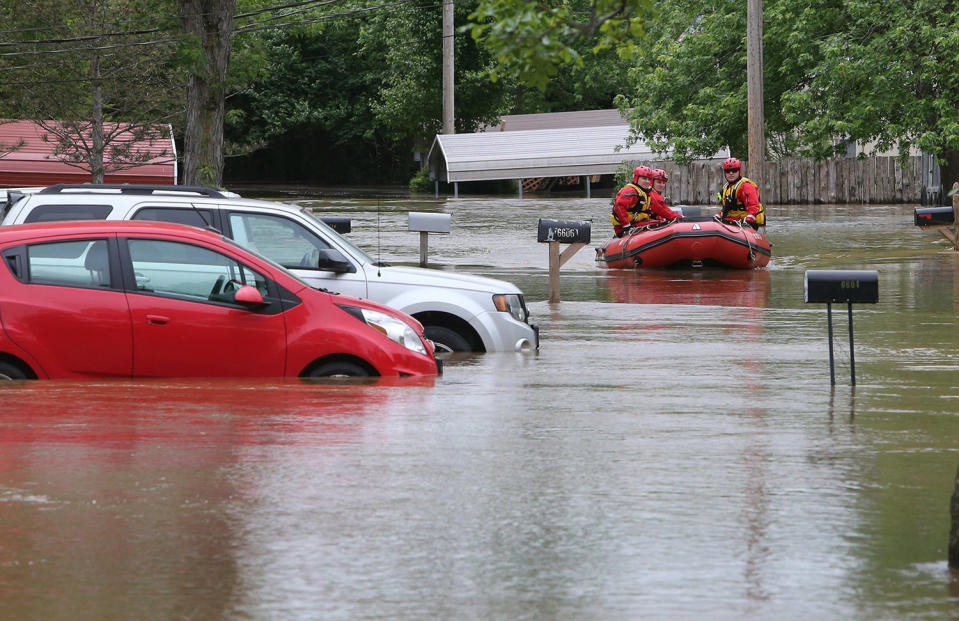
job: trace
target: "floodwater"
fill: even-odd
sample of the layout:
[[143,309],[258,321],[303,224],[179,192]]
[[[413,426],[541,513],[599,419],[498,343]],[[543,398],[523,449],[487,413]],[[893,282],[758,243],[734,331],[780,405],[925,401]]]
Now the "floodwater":
[[[197,381],[17,383],[0,389],[0,618],[9,619],[679,619],[959,619],[959,578],[947,570],[949,504],[959,463],[959,258],[938,234],[912,226],[912,205],[794,206],[768,208],[774,259],[761,271],[610,272],[594,263],[593,250],[609,232],[607,199],[466,198],[445,200],[366,199],[299,200],[326,214],[353,217],[351,239],[385,261],[416,263],[420,236],[406,231],[407,211],[452,212],[452,234],[429,236],[430,267],[483,274],[513,281],[524,290],[543,339],[538,353],[469,355],[451,359],[439,379],[333,383]],[[830,387],[826,307],[802,300],[806,269],[878,269],[880,303],[853,307],[856,386],[852,386],[847,308],[833,306],[836,387]],[[594,242],[563,265],[559,304],[547,304],[547,245],[535,243],[538,218],[594,219]]]

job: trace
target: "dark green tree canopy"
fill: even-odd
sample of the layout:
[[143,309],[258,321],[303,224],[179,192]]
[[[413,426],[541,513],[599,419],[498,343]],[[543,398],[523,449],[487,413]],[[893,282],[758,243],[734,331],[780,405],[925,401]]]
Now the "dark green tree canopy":
[[[800,156],[828,157],[844,151],[848,142],[857,141],[881,151],[894,147],[906,155],[912,146],[940,157],[954,179],[959,170],[952,169],[959,147],[959,80],[951,76],[959,56],[959,34],[954,3],[929,0],[905,3],[888,0],[815,0],[811,3],[794,0],[767,0],[764,4],[764,114],[768,149],[773,157]],[[634,108],[631,117],[636,136],[661,151],[674,151],[677,160],[709,156],[726,145],[737,156],[746,155],[746,3],[739,0],[702,1],[684,0],[658,5],[659,14],[648,45],[642,48],[631,76],[634,87],[617,101],[622,108]]]

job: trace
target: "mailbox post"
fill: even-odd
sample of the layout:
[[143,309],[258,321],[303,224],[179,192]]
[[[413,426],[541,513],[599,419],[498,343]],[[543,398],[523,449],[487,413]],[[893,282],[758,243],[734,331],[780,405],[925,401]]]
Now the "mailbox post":
[[831,304],[835,302],[846,302],[848,306],[851,384],[855,386],[855,369],[852,307],[852,303],[878,303],[878,272],[874,270],[806,270],[805,275],[805,303],[827,303],[830,373],[831,384],[835,385],[832,321]]
[[450,227],[451,215],[443,213],[415,212],[408,213],[408,230],[412,232],[420,232],[420,266],[427,267],[428,241],[428,233],[439,233],[450,234]]
[[[537,242],[549,244],[549,303],[556,303],[560,301],[560,294],[559,271],[561,266],[590,241],[591,231],[591,221],[561,220],[540,219],[538,225]],[[559,246],[562,242],[570,245],[560,253]]]

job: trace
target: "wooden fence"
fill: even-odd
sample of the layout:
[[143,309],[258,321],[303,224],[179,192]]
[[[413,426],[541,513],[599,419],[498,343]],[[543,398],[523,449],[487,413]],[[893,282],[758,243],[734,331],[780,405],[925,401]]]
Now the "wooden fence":
[[[759,172],[749,169],[748,162],[744,162],[743,174],[760,184],[760,199],[765,204],[834,203],[920,203],[922,191],[922,157],[912,156],[903,165],[896,157],[841,158],[818,161],[810,158],[793,158],[765,163]],[[630,168],[643,164],[666,170],[669,176],[667,191],[673,204],[707,204],[716,202],[716,195],[724,181],[721,169],[722,160],[700,160],[684,166],[666,162],[637,161],[630,164]]]

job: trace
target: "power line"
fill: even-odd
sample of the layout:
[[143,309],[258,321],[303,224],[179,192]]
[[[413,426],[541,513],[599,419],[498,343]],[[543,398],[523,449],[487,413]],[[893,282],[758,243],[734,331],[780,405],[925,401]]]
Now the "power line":
[[[55,44],[111,37],[134,36],[159,32],[161,28],[148,28],[124,31],[99,33],[74,37],[41,39],[11,42],[0,42],[0,47],[27,44]],[[280,11],[287,9],[296,9],[300,12],[314,8],[309,5],[319,6],[339,3],[344,0],[302,0],[302,1],[273,6],[234,15],[233,20],[244,19],[258,15]],[[0,35],[20,34],[47,31],[70,30],[70,26],[62,25],[0,30]],[[168,17],[137,20],[137,23],[168,21]],[[202,17],[211,13],[200,13]]]
[[[257,31],[304,25],[321,22],[354,17],[378,10],[408,4],[419,0],[396,0],[396,1],[312,18],[275,24],[267,24],[259,23],[232,29],[231,36]],[[0,57],[23,56],[39,56],[49,54],[67,54],[72,53],[110,50],[131,47],[138,47],[177,42],[191,36],[189,32],[165,38],[143,41],[84,47],[73,47],[54,49],[0,52]],[[334,4],[340,0],[321,0],[329,4]],[[155,29],[144,33],[160,32]],[[310,3],[316,3],[320,0],[309,0]],[[22,42],[23,46],[34,42]]]

